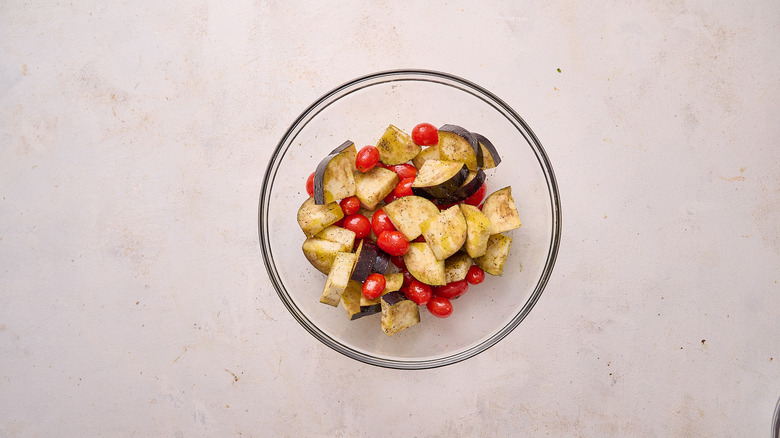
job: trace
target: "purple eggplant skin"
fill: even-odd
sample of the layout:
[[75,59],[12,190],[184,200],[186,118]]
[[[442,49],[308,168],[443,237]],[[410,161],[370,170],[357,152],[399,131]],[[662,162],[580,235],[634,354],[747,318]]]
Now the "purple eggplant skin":
[[442,200],[446,204],[458,203],[468,198],[479,190],[480,187],[485,183],[486,175],[482,169],[479,169],[473,179],[450,194],[447,198]]
[[458,125],[446,124],[437,129],[440,131],[444,131],[453,133],[465,139],[471,146],[474,151],[476,158],[477,166],[482,168],[483,164],[483,158],[482,151],[479,145],[479,142],[475,134]]
[[320,162],[316,168],[313,183],[313,195],[315,204],[320,205],[325,204],[324,183],[324,176],[327,166],[331,159],[347,148],[354,144],[354,142],[348,140],[332,151],[324,158]]
[[374,242],[368,239],[363,239],[362,248],[355,264],[351,279],[360,283],[364,283],[366,279],[373,271],[375,262],[377,258],[377,252],[380,248]]
[[381,312],[381,304],[378,303],[373,305],[363,306],[360,307],[361,310],[350,318],[350,320],[355,320],[365,316],[376,314]]
[[[477,140],[478,140],[478,144],[482,144],[492,157],[496,167],[500,164],[501,160],[500,156],[495,147],[486,137],[482,135],[477,133],[473,133]],[[484,157],[478,158],[479,166],[482,167],[484,163]]]
[[381,299],[390,306],[397,304],[400,302],[409,299],[400,291],[392,291],[394,292],[389,292],[383,295],[382,295]]
[[390,259],[390,255],[383,250],[377,246],[377,253],[375,261],[372,270],[376,273],[384,275],[386,272]]

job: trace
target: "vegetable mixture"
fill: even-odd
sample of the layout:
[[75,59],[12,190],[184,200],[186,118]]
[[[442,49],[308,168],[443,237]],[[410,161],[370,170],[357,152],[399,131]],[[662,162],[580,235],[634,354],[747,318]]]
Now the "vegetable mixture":
[[486,275],[501,276],[512,240],[506,233],[521,226],[519,215],[509,186],[487,194],[485,171],[497,167],[502,160],[492,143],[485,137],[456,125],[444,125],[438,128],[428,123],[420,123],[408,134],[391,124],[375,145],[364,146],[359,151],[351,140],[345,142],[325,157],[305,183],[309,196],[299,208],[297,220],[306,237],[302,247],[304,255],[313,266],[327,276],[319,302],[336,307],[341,304],[350,320],[380,313],[382,331],[391,336],[420,322],[420,305],[435,317],[446,318],[453,313],[453,301],[468,291],[469,287],[484,282]]

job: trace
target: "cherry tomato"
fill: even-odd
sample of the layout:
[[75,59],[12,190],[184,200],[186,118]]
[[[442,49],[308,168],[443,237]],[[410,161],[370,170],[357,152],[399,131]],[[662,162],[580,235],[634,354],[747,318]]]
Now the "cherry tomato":
[[430,298],[427,304],[427,308],[430,313],[435,316],[441,318],[445,318],[450,316],[453,311],[453,307],[450,301],[446,298],[439,296],[434,296]]
[[387,166],[392,170],[397,173],[400,179],[410,178],[411,177],[415,177],[418,171],[414,165],[407,163],[403,163],[405,164],[400,164],[392,166]]
[[412,241],[414,242],[426,242],[425,237],[422,235],[419,236]]
[[356,196],[353,196],[342,199],[339,204],[345,216],[349,216],[358,212],[360,208],[360,200]]
[[368,219],[363,215],[358,213],[351,215],[345,217],[343,227],[352,231],[356,233],[356,239],[360,239],[364,238],[370,234],[371,229],[371,225]]
[[429,123],[420,123],[413,128],[411,135],[414,142],[419,145],[424,146],[428,146],[435,145],[438,141],[438,131],[436,127]]
[[415,278],[408,270],[404,269],[402,272],[404,276],[403,285],[403,286],[408,287]]
[[434,287],[433,294],[437,296],[449,299],[454,299],[464,294],[468,290],[469,284],[465,279],[460,280],[448,283],[446,285]]
[[386,281],[385,277],[381,274],[377,273],[371,273],[366,279],[363,284],[362,289],[362,293],[365,297],[369,299],[373,299],[377,298],[382,295],[386,285]]
[[390,260],[397,268],[402,270],[405,269],[405,263],[402,256],[392,256],[391,255]]
[[377,244],[380,248],[392,256],[402,256],[408,251],[409,243],[401,232],[395,231],[383,231],[378,237]]
[[486,194],[487,187],[484,182],[483,185],[472,195],[464,200],[463,202],[470,205],[478,207],[484,199]]
[[313,195],[313,183],[315,175],[315,172],[312,172],[310,176],[308,178],[306,184],[306,189],[309,196],[310,197],[314,196]]
[[432,296],[432,290],[431,286],[421,282],[417,280],[413,280],[410,284],[405,292],[404,292],[407,297],[414,302],[419,305],[427,305]]
[[344,222],[345,218],[346,217],[343,217],[333,224],[334,225],[339,227],[343,227]]
[[387,214],[380,208],[374,212],[371,222],[371,226],[373,231],[376,236],[378,236],[384,231],[396,231],[396,227],[395,227]]
[[394,191],[392,191],[382,200],[387,204],[388,204],[398,198],[395,194]]
[[483,282],[485,278],[485,272],[480,267],[476,265],[472,265],[469,269],[467,273],[466,278],[467,282],[473,285],[475,285]]
[[410,177],[408,178],[401,179],[399,183],[395,186],[394,193],[397,198],[414,195],[411,186],[415,179],[415,177]]
[[378,149],[374,146],[365,146],[358,151],[356,158],[356,165],[357,169],[361,172],[367,172],[376,166],[379,161],[379,153]]

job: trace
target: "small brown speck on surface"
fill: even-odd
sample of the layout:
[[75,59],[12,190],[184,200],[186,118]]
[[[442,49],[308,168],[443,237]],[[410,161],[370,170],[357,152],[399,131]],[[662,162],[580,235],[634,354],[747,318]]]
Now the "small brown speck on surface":
[[702,345],[704,345],[706,342],[706,340],[704,339],[701,340]]

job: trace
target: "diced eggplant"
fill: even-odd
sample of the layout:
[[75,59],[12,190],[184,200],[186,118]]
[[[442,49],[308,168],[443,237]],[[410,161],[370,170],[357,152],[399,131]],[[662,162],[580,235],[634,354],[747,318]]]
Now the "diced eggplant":
[[484,136],[475,132],[474,135],[479,143],[482,154],[483,160],[481,167],[485,169],[493,168],[499,165],[501,161],[501,158],[493,144]]
[[471,258],[483,256],[487,249],[488,240],[491,234],[493,234],[491,222],[485,214],[477,207],[465,203],[459,205],[465,219],[467,227],[467,233],[465,245],[466,251]]
[[305,239],[302,249],[307,260],[319,271],[327,275],[330,271],[336,256],[340,252],[350,252],[352,248],[348,248],[339,243],[313,237]]
[[316,204],[321,205],[354,195],[356,187],[354,176],[356,169],[356,149],[354,143],[348,140],[325,157],[317,166],[313,183],[313,198]]
[[384,206],[383,209],[388,216],[395,227],[399,231],[405,236],[408,241],[412,241],[421,235],[419,224],[440,213],[438,207],[429,200],[422,197],[412,195],[402,197]]
[[492,234],[489,239],[486,253],[480,257],[474,258],[474,263],[481,268],[487,273],[496,276],[502,275],[504,265],[509,253],[512,239],[508,236],[501,234]]
[[354,177],[356,185],[355,194],[360,201],[362,207],[366,209],[373,210],[379,202],[383,200],[395,187],[400,180],[396,172],[377,166],[367,172],[356,172]]
[[482,152],[476,137],[469,131],[459,126],[447,124],[440,127],[438,131],[439,137],[438,145],[441,159],[464,162],[470,171],[474,171],[478,170],[482,161]]
[[308,238],[315,235],[336,222],[344,216],[339,204],[335,202],[319,205],[315,203],[314,199],[310,197],[306,199],[297,212],[297,220],[300,227]]
[[379,151],[381,162],[387,165],[393,165],[405,163],[411,160],[421,151],[421,146],[414,143],[410,135],[391,124],[377,143],[376,146]]
[[511,193],[511,187],[506,187],[491,194],[486,198],[482,207],[482,211],[492,224],[492,234],[500,233],[518,228],[521,226],[519,215]]
[[463,184],[457,189],[448,195],[450,196],[440,201],[448,204],[461,202],[476,193],[485,182],[486,178],[485,172],[481,169],[480,169],[475,172],[470,172]]
[[350,280],[345,290],[341,295],[340,302],[350,320],[353,320],[361,317],[360,297],[362,296],[362,285],[358,282]]
[[458,252],[445,260],[445,279],[447,283],[458,281],[465,279],[470,267],[472,266],[473,262],[471,258],[468,254],[462,252]]
[[391,336],[420,322],[420,317],[418,305],[404,296],[400,291],[395,291],[382,296],[381,301],[381,325],[382,329],[387,335]]
[[403,257],[404,262],[409,273],[418,280],[429,285],[446,285],[444,268],[445,264],[444,260],[438,260],[428,244],[424,242],[410,242],[408,251]]
[[438,145],[433,145],[428,147],[423,148],[412,160],[413,165],[419,170],[426,160],[435,159],[437,160],[441,159],[439,150]]
[[315,237],[333,242],[341,243],[346,248],[353,248],[355,240],[355,233],[351,230],[346,229],[335,225],[331,225],[318,233],[313,237]]
[[[385,275],[386,283],[385,288],[382,293],[382,295],[391,292],[399,290],[403,285],[403,273],[394,273]],[[367,298],[361,294],[360,303],[361,307],[379,304],[380,297],[372,299]]]
[[356,254],[349,252],[338,252],[335,258],[325,284],[320,300],[320,302],[334,307],[338,305],[342,294],[345,290],[348,284],[356,258]]
[[420,228],[427,243],[430,247],[437,260],[443,260],[454,254],[462,247],[466,240],[467,234],[467,223],[458,205],[454,205],[431,218],[420,224]]
[[376,261],[378,247],[376,243],[368,239],[363,239],[356,250],[357,257],[354,269],[350,279],[356,281],[362,284],[373,271],[375,261]]
[[447,198],[460,187],[466,178],[469,172],[464,163],[457,161],[435,160],[427,160],[418,171],[412,186],[412,190],[415,195],[431,199],[442,199]]

